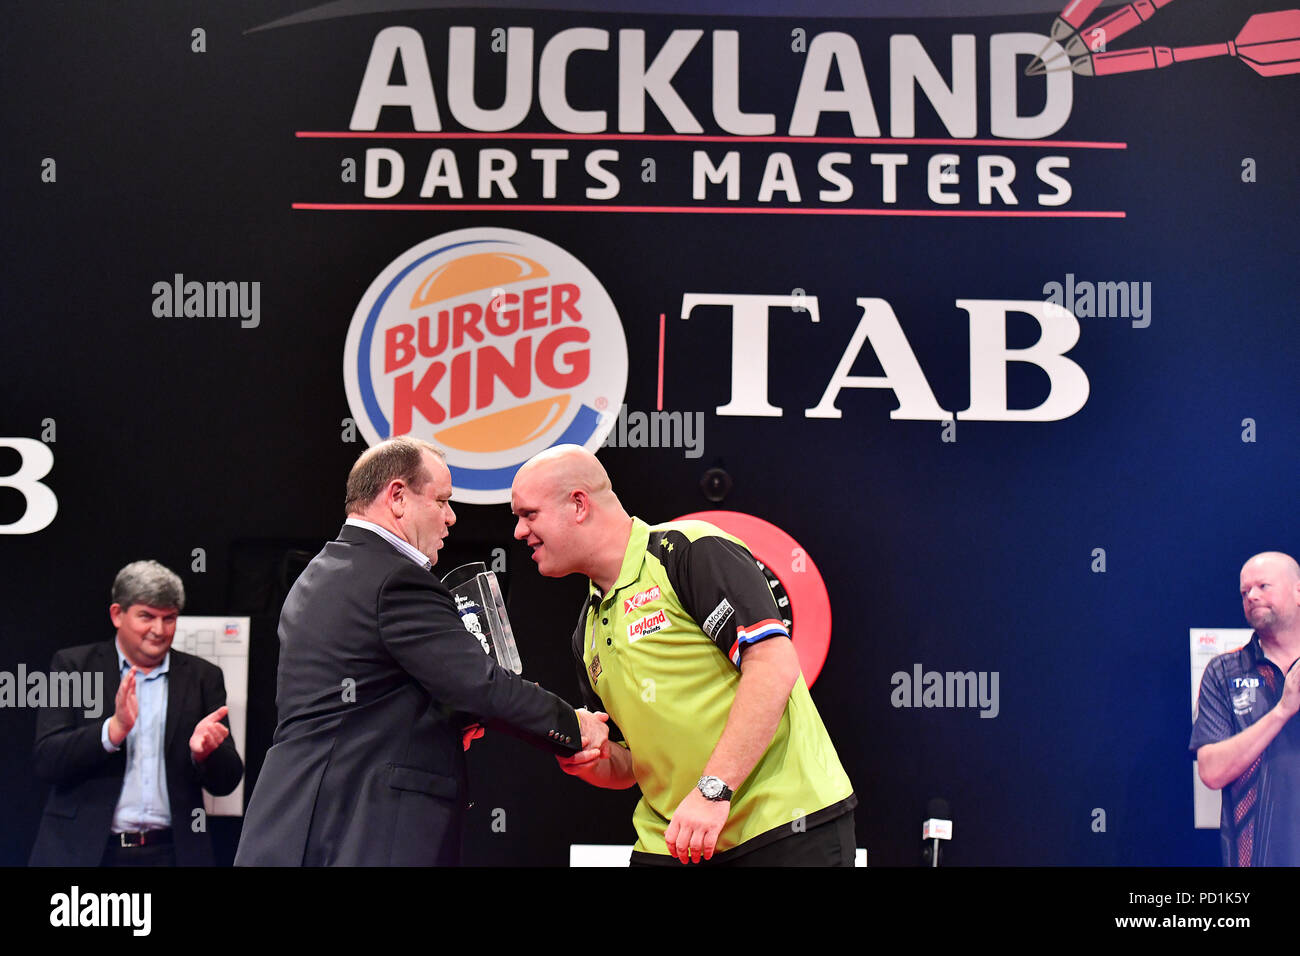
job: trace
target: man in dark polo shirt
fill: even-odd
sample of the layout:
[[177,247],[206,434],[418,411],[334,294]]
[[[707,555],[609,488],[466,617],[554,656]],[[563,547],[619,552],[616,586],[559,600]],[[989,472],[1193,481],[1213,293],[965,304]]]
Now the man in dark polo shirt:
[[1300,708],[1300,668],[1294,666],[1300,655],[1300,568],[1293,557],[1279,552],[1264,552],[1249,559],[1240,571],[1240,590],[1246,619],[1256,631],[1247,645],[1211,660],[1201,682],[1197,716],[1189,745],[1204,784],[1213,789],[1222,789],[1221,842],[1225,866],[1300,865],[1300,722],[1292,719]]

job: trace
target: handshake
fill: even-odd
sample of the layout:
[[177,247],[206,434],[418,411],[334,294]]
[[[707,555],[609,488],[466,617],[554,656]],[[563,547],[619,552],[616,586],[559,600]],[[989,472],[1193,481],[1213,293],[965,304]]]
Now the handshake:
[[583,749],[571,756],[557,756],[557,761],[563,771],[597,787],[613,789],[625,789],[636,784],[635,769],[630,753],[626,747],[618,745],[611,746],[608,737],[608,715],[602,712],[592,713],[581,709],[576,712],[579,719],[582,736],[581,745]]
[[[578,768],[589,768],[598,761],[609,756],[609,746],[608,715],[603,712],[592,713],[584,709],[577,709],[575,713],[579,721],[582,750],[569,757],[556,757],[567,773],[578,773]],[[481,724],[475,723],[462,729],[463,748],[467,751],[473,741],[484,736],[484,729]]]
[[579,721],[582,751],[567,758],[562,757],[558,758],[563,768],[567,762],[573,764],[585,765],[609,756],[609,744],[608,715],[603,712],[592,713],[584,709],[575,710]]

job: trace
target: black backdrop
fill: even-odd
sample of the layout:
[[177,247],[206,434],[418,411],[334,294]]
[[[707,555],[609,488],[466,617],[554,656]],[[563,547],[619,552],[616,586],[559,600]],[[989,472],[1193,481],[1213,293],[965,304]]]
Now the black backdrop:
[[[708,143],[711,156],[742,151],[742,206],[752,208],[767,153],[789,150],[802,184],[801,214],[468,210],[306,210],[292,204],[362,202],[360,184],[340,181],[340,162],[376,142],[295,137],[296,131],[346,131],[373,38],[386,25],[419,29],[441,97],[449,26],[477,26],[481,62],[493,27],[533,27],[538,44],[569,26],[644,29],[652,53],[675,28],[707,31],[674,82],[710,136],[727,136],[710,118],[708,30],[740,31],[742,107],[787,125],[802,62],[791,33],[848,32],[859,44],[884,137],[889,137],[889,36],[914,33],[948,77],[950,36],[976,36],[979,138],[990,139],[988,49],[993,34],[1045,31],[1056,11],[972,4],[969,18],[762,16],[457,8],[371,13],[254,30],[310,5],[281,3],[14,4],[1,42],[6,146],[1,437],[41,439],[52,419],[57,518],[38,533],[0,536],[1,670],[44,668],[55,648],[108,637],[108,584],[122,563],[150,555],[184,573],[192,613],[253,615],[247,781],[252,783],[274,726],[275,621],[284,580],[338,528],[344,475],[362,445],[344,441],[343,343],[356,303],[381,269],[417,242],[458,229],[496,225],[535,234],[575,254],[611,293],[628,337],[628,409],[655,409],[660,313],[665,314],[664,409],[705,413],[703,456],[687,459],[682,449],[610,448],[601,454],[629,511],[658,520],[710,507],[698,485],[705,468],[724,466],[736,484],[721,507],[760,516],[791,533],[820,566],[834,608],[834,637],[813,694],[861,799],[857,837],[877,865],[917,862],[917,827],[929,797],[947,797],[957,826],[954,864],[1214,864],[1216,834],[1192,829],[1187,636],[1190,626],[1242,626],[1235,575],[1256,550],[1297,551],[1296,214],[1297,81],[1223,58],[1123,76],[1075,79],[1069,120],[1046,140],[1126,143],[1125,148]],[[1036,300],[1070,273],[1081,281],[1150,282],[1150,325],[1081,314],[1081,339],[1069,353],[1091,382],[1086,405],[1060,422],[958,421],[953,443],[937,421],[891,421],[895,398],[884,389],[842,391],[840,420],[804,417],[820,400],[861,315],[856,298],[887,299],[943,409],[969,405],[968,320],[957,299]],[[563,863],[573,842],[630,842],[633,794],[596,792],[559,774],[550,758],[495,734],[472,748],[468,863]],[[507,581],[527,676],[576,700],[567,642],[582,584],[539,579],[503,505],[462,505],[445,566],[507,548]],[[921,176],[929,155],[950,149],[963,155],[960,211],[1014,211],[974,200],[974,155],[1011,155],[1021,210],[1038,210],[1032,160],[1047,151],[1070,155],[1074,198],[1059,210],[1123,211],[1123,218],[935,216]],[[817,295],[821,322],[778,308],[771,311],[769,397],[783,417],[718,416],[730,392],[731,323],[718,307],[678,319],[686,293],[791,294]],[[3,711],[0,863],[25,861],[44,796],[31,774],[32,710]],[[726,206],[720,186],[702,203],[690,199],[690,143],[595,143],[622,150],[620,204]],[[885,209],[864,155],[872,149],[909,153],[897,216],[818,215],[816,156],[833,148],[854,152],[855,209]],[[924,669],[999,673],[999,714],[891,706],[891,674]],[[261,320],[156,317],[153,285],[174,276],[261,283]],[[1252,14],[1283,5],[1186,0],[1125,38],[1124,46],[1230,40]],[[574,57],[569,90],[575,106],[617,114],[612,51]],[[1020,364],[1009,371],[1010,407],[1032,408],[1048,394],[1042,371]],[[430,143],[385,140],[409,157],[405,202],[413,202]],[[462,149],[467,203],[474,202],[473,149],[529,146],[487,137]],[[501,70],[479,65],[479,104],[501,102]],[[952,137],[918,93],[917,137]],[[556,202],[582,205],[586,178],[565,172]],[[1012,348],[1033,343],[1035,323],[1013,314],[1006,327]],[[519,203],[541,204],[537,173],[521,162]],[[20,492],[0,486],[0,524],[25,512]],[[379,131],[412,131],[409,111],[387,108]],[[238,822],[216,821],[219,852],[232,857]],[[1022,113],[1042,106],[1041,80],[1024,79]],[[818,135],[852,136],[843,115],[827,114]],[[647,132],[674,133],[661,111],[647,106]],[[521,131],[554,132],[535,104]],[[853,374],[881,374],[867,346]],[[657,182],[641,181],[641,157],[657,159]],[[0,447],[0,474],[16,470],[20,456]],[[443,128],[458,129],[442,99]]]

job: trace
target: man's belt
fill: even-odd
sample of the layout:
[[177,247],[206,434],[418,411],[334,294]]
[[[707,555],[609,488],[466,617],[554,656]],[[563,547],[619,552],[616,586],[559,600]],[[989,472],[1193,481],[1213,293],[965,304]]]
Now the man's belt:
[[131,831],[111,834],[109,842],[113,847],[132,848],[169,844],[173,843],[173,834],[171,828],[142,831]]

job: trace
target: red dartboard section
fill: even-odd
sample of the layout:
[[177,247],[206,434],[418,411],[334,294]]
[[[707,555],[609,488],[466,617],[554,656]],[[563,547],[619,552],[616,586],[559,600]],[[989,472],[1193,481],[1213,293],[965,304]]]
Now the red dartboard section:
[[[673,520],[697,520],[710,523],[743,541],[759,562],[784,618],[788,619],[790,633],[806,683],[811,688],[819,675],[828,653],[832,623],[830,600],[823,579],[814,561],[794,538],[777,526],[750,514],[722,510],[691,513]],[[788,606],[781,606],[783,597]]]

